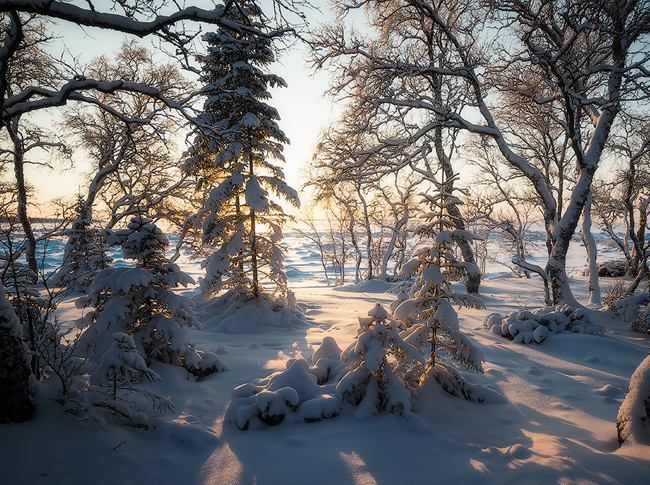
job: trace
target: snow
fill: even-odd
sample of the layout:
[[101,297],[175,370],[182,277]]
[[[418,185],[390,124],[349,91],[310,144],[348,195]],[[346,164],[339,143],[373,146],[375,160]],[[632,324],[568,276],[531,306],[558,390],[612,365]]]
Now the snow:
[[[134,429],[107,419],[104,429],[65,413],[60,405],[51,399],[56,393],[56,379],[48,379],[38,385],[36,418],[24,424],[0,425],[0,483],[187,484],[335,484],[438,483],[525,484],[570,483],[623,484],[644,483],[650,475],[650,447],[639,440],[629,440],[618,447],[616,420],[635,370],[648,354],[650,340],[607,312],[591,305],[584,310],[593,324],[605,326],[606,334],[554,333],[539,344],[523,345],[493,333],[482,324],[489,314],[510,315],[543,307],[542,279],[487,278],[480,288],[486,309],[457,309],[461,329],[485,355],[484,374],[461,372],[485,402],[470,402],[446,394],[433,380],[425,384],[411,403],[412,420],[391,413],[363,413],[346,404],[340,410],[306,370],[314,356],[323,375],[338,371],[336,354],[356,340],[360,317],[366,317],[378,302],[387,310],[395,299],[386,282],[373,281],[337,288],[325,286],[317,253],[306,239],[286,230],[288,252],[285,263],[293,290],[307,320],[294,320],[265,306],[248,306],[241,314],[233,307],[211,308],[209,303],[197,304],[197,317],[205,329],[187,328],[198,352],[215,352],[229,368],[198,381],[183,368],[153,362],[150,367],[162,380],[137,385],[174,402],[174,411],[151,416],[154,430]],[[295,401],[297,392],[299,407],[292,417],[273,427],[254,420],[246,432],[225,419],[233,389],[247,384],[244,400],[254,385],[282,398],[267,402],[279,407]],[[83,315],[71,296],[58,311],[62,323],[70,326]],[[579,302],[589,301],[587,277],[573,275],[571,287]],[[567,267],[583,268],[585,256],[572,252]],[[195,277],[203,272],[181,257],[180,268]],[[178,290],[187,297],[200,292],[196,286]]]

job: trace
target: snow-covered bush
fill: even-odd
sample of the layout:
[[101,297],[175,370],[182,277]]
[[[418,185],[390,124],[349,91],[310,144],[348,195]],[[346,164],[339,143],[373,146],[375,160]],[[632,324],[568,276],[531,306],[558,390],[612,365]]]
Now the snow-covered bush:
[[349,368],[336,387],[336,393],[341,401],[351,403],[359,407],[355,414],[359,419],[386,411],[407,417],[411,412],[411,397],[415,392],[409,377],[409,369],[418,365],[424,365],[425,361],[418,349],[401,338],[400,331],[404,329],[400,322],[395,321],[379,303],[368,314],[367,318],[359,317],[360,327],[357,338],[341,355],[341,360],[347,363]]
[[106,409],[127,419],[131,425],[148,428],[146,415],[142,414],[148,406],[159,412],[173,411],[173,405],[171,401],[148,390],[133,386],[143,380],[159,382],[160,376],[148,368],[142,355],[136,348],[134,340],[129,336],[121,332],[117,332],[112,335],[113,341],[108,350],[103,353],[98,364],[91,373],[81,375],[76,379],[67,396],[65,407],[66,411],[97,422],[103,427],[106,421],[96,410]]
[[[282,228],[289,218],[280,205],[271,199],[270,192],[296,206],[300,205],[297,192],[286,184],[282,169],[270,162],[274,160],[283,161],[283,144],[289,141],[278,125],[279,113],[265,102],[270,96],[268,87],[286,86],[284,79],[263,70],[275,60],[271,39],[257,33],[232,27],[224,22],[217,31],[205,34],[204,39],[208,46],[208,54],[197,57],[202,66],[201,80],[205,85],[201,92],[206,98],[203,112],[199,117],[200,125],[210,128],[199,129],[183,169],[200,180],[200,186],[209,190],[202,210],[195,218],[195,228],[201,227],[204,243],[218,247],[203,263],[207,275],[199,280],[205,300],[222,290],[236,288],[238,293],[250,294],[256,302],[268,287],[262,288],[262,282],[271,282],[281,302],[286,303],[287,278],[283,268],[284,250],[279,243],[283,239]],[[225,14],[226,20],[235,26],[239,21],[264,31],[264,15],[255,2],[240,2]]]
[[225,416],[227,422],[235,423],[240,429],[247,430],[252,422],[258,420],[268,425],[277,425],[288,417],[296,421],[312,422],[337,416],[341,409],[341,403],[336,394],[336,386],[349,367],[340,360],[341,351],[333,337],[324,337],[321,345],[313,354],[311,364],[303,359],[290,359],[286,364],[286,370],[275,373],[256,384],[248,383],[235,388],[232,393],[232,399]]
[[190,341],[187,327],[194,326],[200,329],[201,325],[193,313],[194,304],[189,298],[173,293],[173,288],[193,282],[192,278],[165,257],[168,239],[150,219],[139,216],[130,221],[127,229],[117,231],[108,237],[109,245],[121,244],[125,259],[132,259],[136,261],[135,267],[108,268],[100,272],[94,280],[91,294],[76,301],[78,308],[91,306],[95,308],[76,323],[81,328],[89,325],[82,340],[97,363],[112,346],[114,332],[123,332],[134,339],[137,350],[144,355],[147,363],[155,361],[182,366],[199,377],[227,368],[215,354],[198,351]]
[[[626,275],[628,270],[628,266],[626,260],[610,260],[598,264],[598,277],[606,277],[613,278],[622,277]],[[589,272],[588,268],[581,273],[585,276],[588,276]]]
[[416,231],[422,236],[433,240],[433,245],[420,248],[414,252],[414,257],[402,267],[401,273],[405,276],[417,275],[407,297],[394,308],[394,318],[403,322],[408,328],[402,336],[406,342],[416,347],[427,359],[426,365],[417,366],[412,369],[413,378],[419,381],[427,377],[433,378],[450,394],[463,396],[467,399],[473,399],[472,391],[454,365],[482,373],[482,363],[485,359],[484,354],[459,329],[458,316],[451,303],[471,308],[479,308],[485,305],[477,296],[455,292],[449,281],[449,275],[462,271],[474,274],[479,271],[475,265],[460,261],[455,257],[454,247],[457,241],[462,240],[472,243],[474,237],[471,233],[455,229],[448,207],[462,203],[450,193],[455,177],[441,183],[434,182],[439,190],[433,195],[425,194],[425,200],[432,210],[425,217],[426,222]]
[[570,332],[596,335],[605,333],[605,328],[601,325],[592,323],[586,310],[566,305],[559,305],[555,307],[544,307],[531,311],[525,310],[512,312],[508,315],[493,313],[484,318],[483,325],[488,328],[495,334],[503,336],[512,340],[517,343],[527,344],[532,343],[541,343],[552,333]]
[[633,374],[630,381],[629,390],[619,410],[616,422],[619,446],[626,442],[637,443],[650,445],[650,353],[641,363]]
[[248,383],[235,388],[232,393],[232,401],[225,415],[225,420],[236,424],[242,430],[248,429],[252,420],[256,418],[269,425],[276,425],[283,421],[287,416],[291,416],[294,420],[311,422],[334,417],[339,414],[341,406],[340,401],[331,394],[332,386],[323,387],[318,384],[316,376],[310,372],[309,363],[303,359],[298,359],[287,362],[287,370],[273,374],[258,384]]
[[309,368],[309,372],[315,376],[319,385],[323,385],[329,382],[338,383],[342,375],[341,373],[347,371],[348,366],[342,362],[341,357],[342,352],[334,338],[327,336],[323,338],[321,346],[316,350],[312,356],[312,367]]
[[648,304],[643,312],[639,312],[636,320],[632,323],[631,328],[636,331],[643,333],[650,334],[650,304]]
[[50,280],[54,286],[64,286],[78,292],[86,291],[91,285],[94,278],[100,271],[109,267],[113,260],[108,254],[108,248],[103,242],[98,229],[94,228],[88,214],[88,209],[83,198],[80,195],[75,208],[77,215],[71,227],[67,232],[68,240],[65,247],[62,265]]
[[603,303],[606,308],[613,309],[613,305],[619,300],[623,299],[630,296],[630,295],[627,289],[628,286],[625,281],[619,280],[612,284],[607,288],[605,299]]
[[35,284],[38,280],[37,275],[21,262],[17,260],[18,254],[7,251],[0,258],[0,272],[2,283],[7,285],[6,290],[6,296],[13,307],[23,329],[23,340],[27,345],[30,355],[31,371],[38,380],[44,376],[44,371],[54,373],[60,378],[64,392],[68,383],[74,378],[78,365],[73,356],[73,346],[69,344],[70,339],[67,331],[63,331],[54,313],[57,307],[57,303],[63,292],[48,286],[47,278],[40,284]]
[[[632,329],[641,332],[646,333],[650,325],[648,314],[650,301],[650,294],[646,293],[641,293],[619,299],[611,304],[611,309],[614,316],[621,318],[624,323],[629,324]],[[641,309],[645,304],[645,309]]]

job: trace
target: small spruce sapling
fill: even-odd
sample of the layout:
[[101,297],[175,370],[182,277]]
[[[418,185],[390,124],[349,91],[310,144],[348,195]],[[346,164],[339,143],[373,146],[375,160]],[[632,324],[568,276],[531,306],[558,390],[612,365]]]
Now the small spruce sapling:
[[459,240],[470,242],[477,238],[467,231],[457,230],[448,207],[462,203],[451,192],[458,189],[453,188],[454,177],[441,183],[431,180],[438,190],[432,195],[425,194],[425,201],[431,209],[425,216],[426,223],[416,230],[419,235],[433,240],[435,244],[415,250],[413,258],[402,267],[401,274],[407,276],[416,275],[416,279],[409,292],[409,298],[404,300],[395,308],[394,316],[411,326],[404,334],[404,340],[418,347],[423,355],[428,355],[426,366],[416,366],[411,370],[413,378],[422,379],[428,376],[433,378],[450,394],[463,396],[469,400],[473,400],[471,389],[453,363],[465,369],[483,372],[482,364],[485,360],[484,354],[460,331],[458,317],[452,303],[471,308],[481,308],[485,306],[481,299],[473,295],[457,293],[449,282],[450,276],[461,272],[474,273],[479,270],[475,265],[460,261],[455,257],[454,246]]
[[130,221],[127,229],[117,231],[108,237],[109,245],[121,244],[125,259],[136,260],[135,267],[108,268],[100,272],[94,280],[91,294],[77,301],[77,308],[93,306],[94,310],[78,321],[78,326],[83,327],[91,324],[85,333],[84,340],[98,361],[112,345],[114,332],[122,332],[133,337],[136,347],[145,357],[147,364],[156,361],[185,367],[188,371],[201,377],[227,368],[215,354],[198,351],[190,341],[187,327],[193,326],[201,330],[201,325],[193,314],[194,303],[188,298],[174,293],[173,288],[195,282],[164,256],[169,240],[149,218],[138,216]]
[[65,247],[62,266],[51,279],[51,283],[56,286],[64,286],[78,292],[83,292],[90,287],[95,276],[102,270],[111,266],[112,259],[108,254],[108,248],[103,242],[98,229],[92,227],[92,222],[88,214],[89,210],[82,196],[78,196],[75,211],[77,215],[68,233],[69,237]]
[[349,370],[340,381],[336,388],[336,395],[343,401],[360,406],[354,416],[361,418],[387,411],[406,416],[411,414],[411,395],[416,392],[405,377],[406,370],[416,364],[424,364],[424,358],[414,346],[404,341],[400,336],[400,322],[394,321],[381,305],[377,304],[369,313],[367,318],[359,317],[360,326],[357,339],[341,355],[341,360],[348,363]]
[[98,366],[89,374],[80,375],[75,381],[67,396],[66,411],[75,414],[81,414],[90,421],[96,421],[104,428],[106,420],[95,410],[106,409],[128,420],[131,425],[149,429],[148,418],[141,413],[145,410],[144,403],[137,402],[139,396],[155,410],[161,412],[173,411],[174,407],[171,401],[152,392],[134,385],[144,380],[151,381],[160,381],[160,376],[148,368],[142,355],[136,348],[134,340],[129,336],[121,332],[117,332],[112,335],[113,341],[108,350],[102,354]]

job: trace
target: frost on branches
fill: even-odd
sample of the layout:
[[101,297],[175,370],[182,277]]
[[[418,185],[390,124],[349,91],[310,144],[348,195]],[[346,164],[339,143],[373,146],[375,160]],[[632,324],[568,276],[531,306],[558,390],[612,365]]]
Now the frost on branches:
[[[283,239],[282,228],[288,218],[281,206],[270,198],[272,193],[299,207],[297,192],[286,184],[282,169],[270,161],[283,161],[283,144],[290,142],[278,126],[279,113],[264,101],[270,98],[269,87],[286,86],[284,79],[263,70],[275,60],[271,39],[255,33],[222,26],[216,32],[208,33],[203,37],[208,46],[208,53],[198,58],[202,65],[202,81],[205,85],[201,92],[205,97],[204,111],[199,118],[199,129],[183,169],[198,179],[200,188],[209,189],[202,211],[195,217],[195,227],[202,227],[203,242],[218,248],[205,262],[206,276],[199,281],[205,300],[223,289],[232,289],[239,300],[259,302],[263,293],[261,282],[268,281],[275,285],[275,295],[283,307],[292,305],[288,299],[287,278],[283,268],[284,252],[279,242]],[[239,6],[230,9],[227,14],[229,21],[249,24],[264,31],[263,14],[255,2],[242,2]]]
[[83,292],[90,287],[94,278],[100,271],[109,267],[113,259],[107,254],[108,249],[103,243],[98,230],[93,228],[84,199],[80,195],[75,208],[77,215],[68,233],[69,237],[65,247],[62,266],[52,278],[51,283],[56,286],[63,286],[78,292]]
[[428,357],[426,365],[414,368],[412,372],[419,379],[432,376],[449,394],[463,396],[469,400],[475,399],[471,387],[464,379],[454,364],[466,369],[482,372],[483,353],[459,329],[458,316],[451,303],[470,308],[481,308],[485,305],[480,298],[467,294],[456,293],[451,286],[449,277],[461,273],[477,274],[478,269],[475,265],[460,261],[455,256],[454,246],[460,239],[471,243],[477,237],[466,231],[457,230],[449,214],[449,207],[462,203],[452,194],[454,177],[440,183],[430,180],[438,188],[434,195],[425,195],[425,199],[431,210],[425,217],[426,223],[417,229],[419,234],[434,241],[432,246],[423,247],[415,251],[414,258],[405,264],[401,271],[404,276],[417,276],[406,298],[395,308],[394,317],[404,322],[408,327],[403,336],[405,341],[419,349]]
[[81,328],[89,325],[82,339],[94,361],[100,361],[114,344],[116,331],[133,337],[137,351],[143,354],[147,363],[159,362],[182,366],[198,377],[224,370],[226,367],[215,354],[198,351],[189,341],[188,326],[194,326],[201,329],[201,325],[193,314],[194,303],[188,298],[174,293],[172,289],[193,282],[192,278],[167,259],[165,255],[169,240],[149,218],[137,216],[130,221],[127,229],[119,230],[108,237],[109,244],[122,246],[124,258],[137,261],[134,267],[109,268],[100,272],[94,280],[91,294],[76,301],[78,309],[91,306],[95,308],[76,323]]

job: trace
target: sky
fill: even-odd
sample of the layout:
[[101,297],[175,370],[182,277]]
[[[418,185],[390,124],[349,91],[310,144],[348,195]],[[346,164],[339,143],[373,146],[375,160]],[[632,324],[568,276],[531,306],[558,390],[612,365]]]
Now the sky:
[[[308,66],[305,58],[306,46],[299,42],[283,53],[276,63],[270,67],[270,71],[284,78],[289,88],[277,88],[270,90],[273,98],[268,102],[280,112],[280,127],[287,135],[291,143],[285,147],[284,153],[286,161],[285,170],[286,181],[297,190],[306,181],[300,177],[301,169],[311,158],[312,150],[316,144],[320,130],[336,118],[338,113],[337,107],[323,94],[328,86],[328,74],[323,72],[315,73]],[[38,201],[45,202],[60,197],[73,197],[80,191],[85,193],[85,185],[83,173],[89,169],[89,162],[79,154],[74,158],[74,168],[69,168],[63,164],[57,164],[55,170],[31,167],[26,174],[29,183],[37,189]],[[117,51],[123,41],[127,36],[113,32],[93,28],[81,29],[76,25],[60,21],[54,28],[60,36],[57,49],[60,53],[65,47],[75,55],[80,55],[81,62],[88,63],[96,56]],[[310,26],[314,26],[328,18],[324,0],[311,2],[320,7],[321,11],[313,10],[307,11],[307,16]],[[192,2],[198,6],[211,3],[204,1]],[[140,42],[147,46],[149,41],[145,39]],[[210,30],[210,26],[203,26],[204,31]]]

